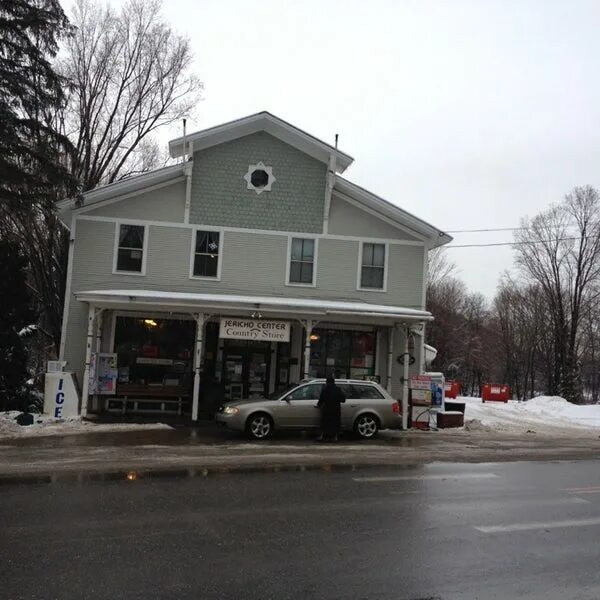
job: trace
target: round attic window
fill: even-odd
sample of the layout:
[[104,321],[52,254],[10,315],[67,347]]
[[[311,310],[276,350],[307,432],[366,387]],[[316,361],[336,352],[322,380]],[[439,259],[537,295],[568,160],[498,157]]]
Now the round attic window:
[[265,170],[261,169],[257,169],[252,172],[251,177],[250,176],[251,184],[256,188],[260,188],[264,187],[268,185],[269,179],[269,175]]
[[260,162],[253,165],[249,165],[248,170],[244,177],[247,183],[247,189],[254,190],[258,195],[264,191],[271,191],[272,184],[277,180],[273,175],[271,166],[267,166]]

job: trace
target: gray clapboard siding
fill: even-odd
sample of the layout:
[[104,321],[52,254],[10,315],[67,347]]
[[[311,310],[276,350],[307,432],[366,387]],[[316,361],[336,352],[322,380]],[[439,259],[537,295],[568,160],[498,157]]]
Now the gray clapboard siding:
[[388,239],[407,240],[418,241],[417,237],[406,232],[399,228],[392,225],[362,209],[336,196],[334,191],[331,204],[330,211],[328,233],[338,235],[370,237]]
[[184,181],[179,181],[143,194],[112,203],[88,212],[89,216],[101,216],[125,219],[141,219],[157,221],[184,222],[186,185]]
[[270,294],[293,297],[317,297],[356,300],[414,308],[421,308],[423,277],[423,247],[390,244],[387,293],[356,290],[359,241],[320,238],[318,248],[317,284],[316,288],[285,285],[288,237],[283,235],[225,231],[222,243],[222,281],[190,279],[189,275],[192,228],[149,225],[148,253],[146,276],[112,273],[115,227],[114,223],[79,220],[77,227],[77,237],[74,257],[72,290],[112,289],[149,289],[188,292],[200,292],[256,294]]
[[85,363],[87,332],[88,304],[79,302],[73,297],[70,302],[65,332],[64,357],[63,358],[66,362],[66,370],[75,372],[80,388],[83,381],[83,375]]

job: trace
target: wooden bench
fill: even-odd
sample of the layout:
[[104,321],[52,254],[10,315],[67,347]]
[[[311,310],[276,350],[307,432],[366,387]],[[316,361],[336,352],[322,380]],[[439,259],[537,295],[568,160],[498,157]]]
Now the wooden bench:
[[[160,411],[165,413],[167,405],[176,404],[176,411],[178,415],[182,415],[183,405],[183,401],[191,396],[188,387],[178,386],[154,386],[131,384],[118,384],[114,397],[122,401],[122,407],[121,411],[123,415],[127,413],[127,406],[130,399],[133,401],[133,411],[139,411],[139,402],[160,404]],[[111,398],[107,398],[105,407],[108,411],[108,405]]]

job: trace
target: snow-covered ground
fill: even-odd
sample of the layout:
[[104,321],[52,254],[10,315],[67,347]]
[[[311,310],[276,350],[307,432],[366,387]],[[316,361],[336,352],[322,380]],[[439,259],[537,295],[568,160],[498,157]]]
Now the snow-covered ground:
[[152,429],[171,429],[168,425],[160,423],[138,424],[125,423],[119,424],[99,424],[88,421],[83,421],[80,416],[62,420],[57,420],[45,415],[34,415],[34,424],[29,426],[21,426],[14,421],[19,411],[11,411],[7,413],[0,413],[0,438],[16,438],[89,433]]
[[511,433],[524,433],[531,431],[538,433],[571,433],[575,435],[581,434],[585,430],[591,430],[597,428],[600,434],[600,405],[574,405],[559,397],[540,396],[525,402],[510,401],[506,404],[497,402],[490,402],[482,403],[481,398],[459,397],[456,402],[466,402],[465,419],[465,429],[473,431],[495,431]]

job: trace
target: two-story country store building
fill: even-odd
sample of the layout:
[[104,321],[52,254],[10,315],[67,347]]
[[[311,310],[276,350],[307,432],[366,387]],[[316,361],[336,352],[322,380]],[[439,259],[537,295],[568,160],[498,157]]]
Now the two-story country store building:
[[403,394],[403,374],[424,369],[424,327],[433,316],[424,309],[428,251],[451,240],[445,233],[340,176],[354,160],[348,155],[267,112],[263,112],[170,141],[170,153],[178,164],[92,190],[81,199],[60,202],[61,216],[72,232],[60,359],[76,374],[81,387],[81,413],[171,411],[197,418],[225,400],[270,394],[300,380],[333,372],[339,377],[376,378],[399,399]]

